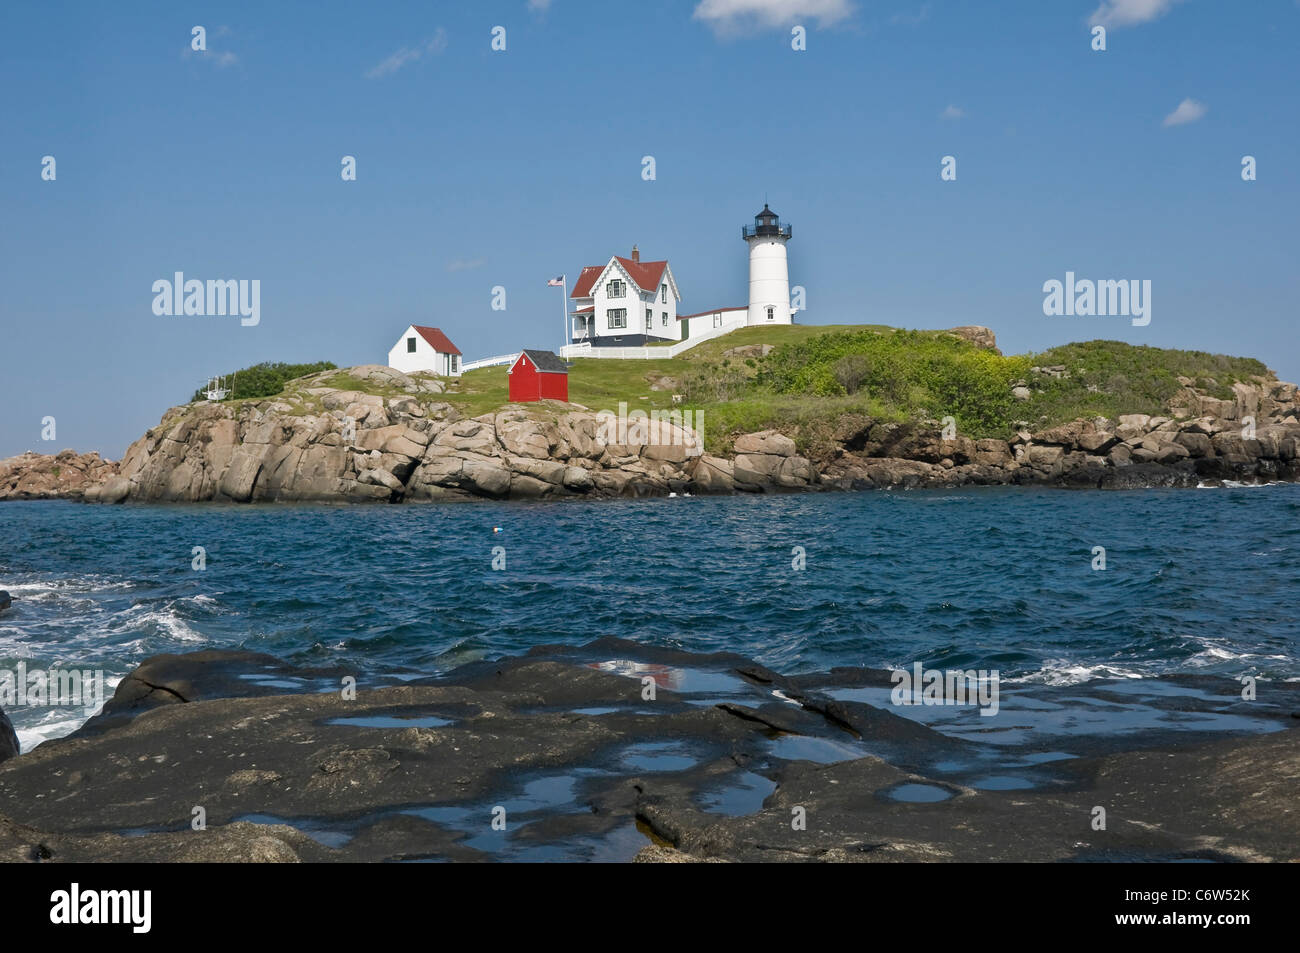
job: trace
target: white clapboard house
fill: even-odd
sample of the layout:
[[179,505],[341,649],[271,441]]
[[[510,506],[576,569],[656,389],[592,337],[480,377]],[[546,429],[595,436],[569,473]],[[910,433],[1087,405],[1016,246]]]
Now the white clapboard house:
[[668,261],[641,262],[638,249],[634,246],[630,257],[612,256],[606,264],[584,267],[570,296],[572,306],[572,343],[599,346],[638,346],[659,341],[681,339],[676,310],[680,296]]

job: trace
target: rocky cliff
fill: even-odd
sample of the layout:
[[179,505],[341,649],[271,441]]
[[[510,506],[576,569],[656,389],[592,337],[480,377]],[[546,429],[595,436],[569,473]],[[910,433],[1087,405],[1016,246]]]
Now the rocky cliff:
[[360,382],[365,389],[347,390],[307,383],[292,400],[274,398],[237,404],[201,402],[169,410],[159,425],[127,449],[118,474],[84,493],[88,501],[411,501],[493,497],[534,498],[586,494],[609,495],[669,493],[688,489],[696,461],[689,453],[694,433],[669,425],[661,427],[654,444],[641,440],[618,444],[601,440],[598,415],[582,407],[552,402],[524,407],[515,406],[467,419],[441,398],[442,384],[373,364],[343,371],[344,378]]
[[226,403],[199,402],[170,409],[159,424],[130,446],[119,465],[66,451],[56,457],[28,455],[0,462],[0,499],[71,497],[93,502],[150,501],[423,501],[480,498],[539,498],[779,491],[783,490],[1017,484],[1043,484],[1084,487],[1193,486],[1203,482],[1300,479],[1300,406],[1295,385],[1264,378],[1234,385],[1231,401],[1204,395],[1187,382],[1163,414],[1084,419],[1034,432],[1024,429],[1009,440],[944,437],[936,424],[894,423],[850,416],[837,420],[832,446],[801,452],[794,435],[770,431],[737,435],[728,454],[701,453],[696,433],[667,423],[648,435],[634,427],[612,439],[599,414],[579,405],[553,402],[513,406],[467,419],[443,398],[443,383],[374,364],[304,378],[288,396]]
[[1204,483],[1290,481],[1300,480],[1300,407],[1296,385],[1264,378],[1233,385],[1233,400],[1209,397],[1192,388],[1189,380],[1170,402],[1167,415],[1132,414],[1109,418],[1080,419],[1033,433],[1023,429],[1009,441],[958,436],[946,441],[934,428],[876,422],[862,418],[842,420],[836,438],[842,448],[819,466],[820,481],[844,488],[986,484],[1045,484],[1076,487],[1131,488],[1146,486],[1195,486]]

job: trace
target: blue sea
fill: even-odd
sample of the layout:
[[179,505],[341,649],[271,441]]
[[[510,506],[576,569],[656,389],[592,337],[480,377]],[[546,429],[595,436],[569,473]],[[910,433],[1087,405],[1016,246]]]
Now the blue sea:
[[[439,674],[463,663],[554,643],[580,644],[605,634],[697,652],[734,650],[786,674],[841,666],[997,669],[1007,681],[1059,685],[1181,672],[1300,680],[1300,485],[1121,492],[1003,488],[570,502],[379,506],[89,506],[62,501],[0,505],[0,583],[16,600],[0,617],[0,667],[104,669],[111,686],[150,654],[239,647],[310,665],[344,661],[370,675]],[[24,748],[71,731],[87,716],[79,710],[31,707],[10,710]],[[1104,547],[1105,569],[1095,569],[1095,547]]]

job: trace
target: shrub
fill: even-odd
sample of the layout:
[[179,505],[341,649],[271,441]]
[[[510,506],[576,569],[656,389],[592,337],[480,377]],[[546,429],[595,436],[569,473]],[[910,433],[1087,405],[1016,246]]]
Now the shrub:
[[860,354],[848,354],[836,361],[833,367],[834,376],[846,393],[851,395],[857,392],[862,382],[867,376],[870,370],[867,356]]
[[[288,381],[322,371],[336,369],[336,365],[331,362],[320,362],[308,364],[288,364],[277,362],[264,362],[229,374],[231,391],[227,399],[243,399],[273,396],[279,394]],[[206,399],[206,386],[196,390],[190,402]]]

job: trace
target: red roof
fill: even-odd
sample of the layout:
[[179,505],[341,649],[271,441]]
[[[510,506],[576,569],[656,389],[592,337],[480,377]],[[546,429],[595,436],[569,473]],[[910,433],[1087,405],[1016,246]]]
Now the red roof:
[[439,328],[413,325],[414,330],[439,353],[443,353],[461,355],[462,353]]
[[[657,291],[662,281],[668,261],[640,262],[627,258],[614,256],[638,287],[644,291]],[[572,299],[590,297],[592,287],[606,266],[585,266],[571,294]]]
[[747,310],[747,306],[731,307],[716,308],[693,314],[683,315],[678,315],[678,320],[697,317],[723,312]]
[[637,285],[644,291],[658,291],[667,264],[667,260],[650,262],[637,262],[627,258],[616,257],[617,261],[624,267]]
[[571,294],[571,298],[584,298],[590,296],[591,289],[599,275],[603,272],[605,266],[585,266],[582,271]]
[[594,311],[594,306],[585,306],[587,307],[578,308],[572,313],[577,314],[589,313]]

